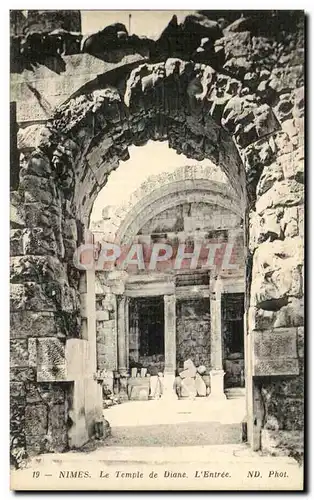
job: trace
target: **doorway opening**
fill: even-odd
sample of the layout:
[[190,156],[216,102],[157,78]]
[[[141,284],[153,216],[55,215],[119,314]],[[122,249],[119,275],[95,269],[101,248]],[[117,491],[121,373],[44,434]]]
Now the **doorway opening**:
[[222,321],[223,343],[223,362],[225,374],[224,382],[225,388],[240,387],[244,387],[245,384],[244,371],[244,293],[228,293],[222,295]]
[[164,305],[163,296],[153,296],[151,297],[141,297],[131,300],[130,304],[129,325],[129,360],[130,368],[135,367],[146,367],[149,374],[154,375],[164,370],[164,363],[165,359],[164,352]]

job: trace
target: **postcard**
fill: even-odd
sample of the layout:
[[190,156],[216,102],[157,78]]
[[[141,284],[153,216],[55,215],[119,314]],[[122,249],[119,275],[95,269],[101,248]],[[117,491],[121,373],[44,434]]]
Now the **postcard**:
[[119,490],[303,491],[304,371],[304,75],[305,12],[298,10],[109,11],[75,10],[11,10],[10,15],[10,205],[11,292],[10,307],[10,436],[11,486],[13,490]]

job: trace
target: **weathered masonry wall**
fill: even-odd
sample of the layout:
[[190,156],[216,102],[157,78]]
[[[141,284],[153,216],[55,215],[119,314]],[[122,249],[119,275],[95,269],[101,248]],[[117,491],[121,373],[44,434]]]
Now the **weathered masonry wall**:
[[196,299],[177,300],[176,306],[177,308],[176,316],[177,348],[177,366],[183,367],[184,361],[191,359],[196,366],[205,365],[209,374],[211,364],[210,361],[210,304],[208,298],[198,298]]
[[[82,238],[94,200],[113,169],[128,158],[129,145],[143,145],[150,139],[167,141],[170,147],[196,160],[207,158],[220,165],[241,197],[246,211],[245,232],[248,245],[246,314],[247,342],[246,356],[249,427],[249,440],[265,449],[279,445],[289,435],[301,442],[300,418],[303,410],[302,382],[303,364],[303,294],[304,137],[303,132],[304,94],[304,17],[301,11],[265,12],[263,21],[254,11],[236,19],[226,13],[224,23],[217,23],[217,15],[187,17],[181,26],[173,19],[157,42],[149,41],[142,52],[127,33],[117,49],[110,50],[111,58],[100,56],[95,37],[84,48],[87,53],[54,53],[35,62],[33,50],[24,53],[11,77],[11,99],[17,103],[18,149],[24,156],[17,184],[11,194],[11,311],[12,359],[16,360],[11,369],[11,409],[18,418],[12,420],[12,454],[18,462],[19,450],[37,453],[39,441],[46,452],[53,449],[49,435],[59,431],[52,416],[57,410],[62,413],[69,428],[67,436],[61,430],[58,448],[73,444],[84,415],[84,442],[92,432],[96,404],[86,397],[92,393],[94,366],[76,372],[71,363],[75,352],[84,368],[91,341],[80,326],[80,317],[85,325],[84,301],[87,293],[72,262],[73,251]],[[49,417],[46,439],[26,443],[26,434],[36,411]],[[41,390],[47,382],[46,405],[41,407],[31,396],[31,386]],[[62,393],[63,389],[70,397],[70,407]],[[82,373],[89,374],[82,382]]]

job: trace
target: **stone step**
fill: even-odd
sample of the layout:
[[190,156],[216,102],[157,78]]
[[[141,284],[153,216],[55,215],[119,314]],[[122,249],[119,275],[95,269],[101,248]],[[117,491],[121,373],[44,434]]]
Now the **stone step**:
[[225,391],[224,391],[227,398],[228,399],[245,399],[245,388],[240,387],[237,387],[233,388],[225,389]]

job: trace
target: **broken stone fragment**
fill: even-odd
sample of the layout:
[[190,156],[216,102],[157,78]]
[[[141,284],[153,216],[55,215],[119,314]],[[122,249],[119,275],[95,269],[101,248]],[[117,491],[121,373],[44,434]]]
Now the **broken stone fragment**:
[[201,365],[197,368],[197,372],[201,375],[205,374],[206,370],[207,370],[205,365]]
[[216,40],[222,37],[223,34],[219,25],[217,22],[209,19],[205,16],[201,14],[193,14],[186,17],[182,25],[182,31],[183,35],[188,34],[193,35],[194,38],[207,38],[211,40]]
[[181,379],[190,378],[194,378],[196,374],[196,370],[197,369],[193,370],[188,369],[183,371],[179,374],[181,378]]
[[182,380],[180,376],[176,376],[178,377],[175,377],[174,385],[174,389],[176,393],[179,398],[181,397],[181,392]]
[[197,395],[196,387],[194,378],[184,378],[183,380],[182,378],[181,391],[181,397],[183,398],[190,399],[194,399]]
[[195,377],[195,386],[197,394],[197,395],[202,397],[206,396],[206,385],[204,381],[199,373],[197,373]]
[[210,388],[211,384],[210,375],[202,375],[202,378],[206,386],[206,388]]
[[152,375],[149,379],[149,398],[152,399],[159,399],[161,395],[161,387],[160,378],[156,375]]
[[230,33],[244,32],[251,31],[255,28],[256,22],[257,21],[249,17],[248,18],[242,17],[240,17],[240,18],[236,20],[231,24],[227,26],[224,30],[224,34],[226,35]]
[[271,242],[265,242],[259,245],[254,254],[253,268],[255,273],[251,288],[251,305],[267,310],[274,311],[278,310],[285,305],[288,297],[294,297],[301,298],[303,289],[301,272],[303,263],[303,243],[300,238],[296,237],[284,241],[278,240]]
[[195,366],[192,360],[191,359],[187,359],[189,360],[184,361],[184,365],[183,366],[184,370],[190,369],[194,370],[194,369],[196,370]]
[[133,400],[143,401],[148,400],[149,390],[148,386],[143,386],[137,385],[132,387],[130,395],[130,399]]

